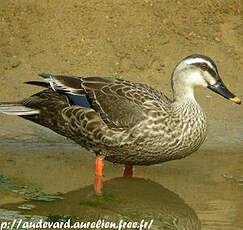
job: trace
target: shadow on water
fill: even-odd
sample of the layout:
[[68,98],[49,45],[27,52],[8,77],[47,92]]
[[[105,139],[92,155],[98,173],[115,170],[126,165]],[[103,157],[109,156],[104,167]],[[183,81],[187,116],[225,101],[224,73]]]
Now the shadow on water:
[[48,221],[57,221],[59,217],[63,217],[65,215],[76,217],[80,217],[82,221],[94,221],[99,219],[103,219],[107,221],[113,221],[117,223],[121,220],[128,221],[135,221],[139,222],[143,219],[150,222],[154,218],[152,229],[156,227],[159,229],[175,229],[196,230],[201,229],[199,220],[196,214],[178,195],[159,184],[152,181],[139,178],[116,178],[104,182],[104,186],[102,195],[96,195],[93,190],[93,185],[88,186],[75,191],[72,191],[62,195],[63,199],[51,202],[31,201],[16,204],[8,204],[0,207],[9,210],[18,210],[17,207],[25,205],[34,205],[35,208],[29,211],[21,211],[20,215],[31,215],[46,216]]
[[[223,229],[242,230],[242,191],[243,185],[242,162],[242,132],[219,141],[220,135],[216,135],[206,142],[198,152],[183,160],[169,162],[159,167],[136,167],[135,175],[142,178],[152,179],[153,181],[135,178],[126,179],[122,178],[111,179],[122,174],[122,167],[106,162],[105,173],[107,181],[104,182],[103,196],[95,196],[92,185],[76,190],[81,185],[85,186],[91,184],[93,180],[93,164],[94,156],[81,150],[79,146],[60,136],[45,130],[26,127],[26,131],[6,132],[1,129],[0,136],[1,173],[14,179],[19,179],[21,184],[32,184],[40,187],[43,191],[53,193],[58,191],[67,192],[61,196],[65,199],[51,202],[27,201],[23,203],[15,203],[17,200],[11,200],[11,195],[0,194],[0,200],[4,200],[3,204],[10,203],[1,207],[0,214],[1,219],[7,219],[24,218],[23,215],[33,215],[35,220],[39,218],[50,221],[60,221],[69,216],[73,217],[78,216],[81,221],[94,221],[98,219],[117,222],[121,219],[125,221],[139,221],[143,219],[148,220],[154,219],[152,229],[172,230],[185,229],[195,230],[200,229],[200,221],[203,228],[213,230]],[[24,205],[33,205],[36,207],[28,211],[17,208]],[[176,194],[172,190],[184,198],[188,204],[194,208],[197,214]],[[28,216],[27,221],[34,220]],[[230,142],[236,139],[236,143]]]

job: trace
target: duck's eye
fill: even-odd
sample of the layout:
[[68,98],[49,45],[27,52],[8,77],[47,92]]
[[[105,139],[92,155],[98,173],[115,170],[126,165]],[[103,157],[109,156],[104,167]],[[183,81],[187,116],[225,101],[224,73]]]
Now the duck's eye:
[[201,65],[201,69],[203,70],[207,70],[208,69],[208,65],[204,63],[202,64]]

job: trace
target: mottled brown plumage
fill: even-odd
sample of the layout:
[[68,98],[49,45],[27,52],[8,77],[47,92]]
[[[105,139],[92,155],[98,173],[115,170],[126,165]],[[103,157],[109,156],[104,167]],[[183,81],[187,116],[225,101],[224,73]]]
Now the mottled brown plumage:
[[[172,86],[175,98],[171,100],[162,93],[146,85],[119,79],[96,77],[71,77],[42,74],[47,83],[29,82],[31,84],[50,87],[20,102],[0,104],[0,111],[9,114],[19,115],[24,118],[49,128],[58,133],[69,138],[99,156],[111,162],[133,165],[148,165],[182,158],[187,156],[198,149],[205,139],[206,135],[206,120],[203,112],[194,97],[193,90],[195,86],[200,85],[218,91],[217,85],[220,80],[216,66],[210,58],[200,55],[192,55],[182,60],[176,67],[172,75]],[[230,99],[235,98],[230,92],[221,89],[220,94]],[[77,96],[75,100],[70,96]],[[80,102],[76,103],[77,97]]]

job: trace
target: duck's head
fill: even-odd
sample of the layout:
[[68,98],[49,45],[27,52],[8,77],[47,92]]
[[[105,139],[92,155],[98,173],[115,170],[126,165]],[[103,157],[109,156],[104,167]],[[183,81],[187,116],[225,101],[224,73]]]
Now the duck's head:
[[209,89],[234,102],[238,104],[241,103],[240,99],[230,92],[224,84],[219,75],[216,65],[212,59],[206,56],[198,54],[195,54],[188,56],[178,63],[173,72],[172,77],[172,86],[174,93],[175,100],[179,100],[186,97],[193,97],[193,90],[195,86],[202,86]]

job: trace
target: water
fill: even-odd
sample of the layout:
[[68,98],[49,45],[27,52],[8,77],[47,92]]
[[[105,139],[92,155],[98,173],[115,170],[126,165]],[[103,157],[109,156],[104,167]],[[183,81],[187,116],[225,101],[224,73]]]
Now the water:
[[[1,162],[0,173],[12,178],[23,184],[29,184],[39,187],[43,191],[49,193],[62,192],[65,199],[52,202],[27,202],[27,204],[34,204],[36,208],[29,211],[21,210],[22,214],[42,216],[51,219],[52,215],[62,215],[78,216],[84,220],[94,220],[100,218],[117,222],[121,219],[133,221],[149,220],[154,219],[152,229],[192,229],[221,230],[243,230],[243,201],[242,197],[243,191],[242,149],[238,144],[238,148],[231,148],[230,145],[217,147],[207,142],[196,154],[182,160],[168,162],[160,165],[145,167],[135,167],[134,178],[130,179],[121,178],[123,166],[105,162],[103,197],[96,197],[93,191],[94,156],[65,139],[48,132],[44,136],[42,132],[32,135],[19,135],[15,136],[5,135],[0,138],[0,156]],[[0,209],[16,211],[21,204],[17,203],[12,194],[0,193]]]

